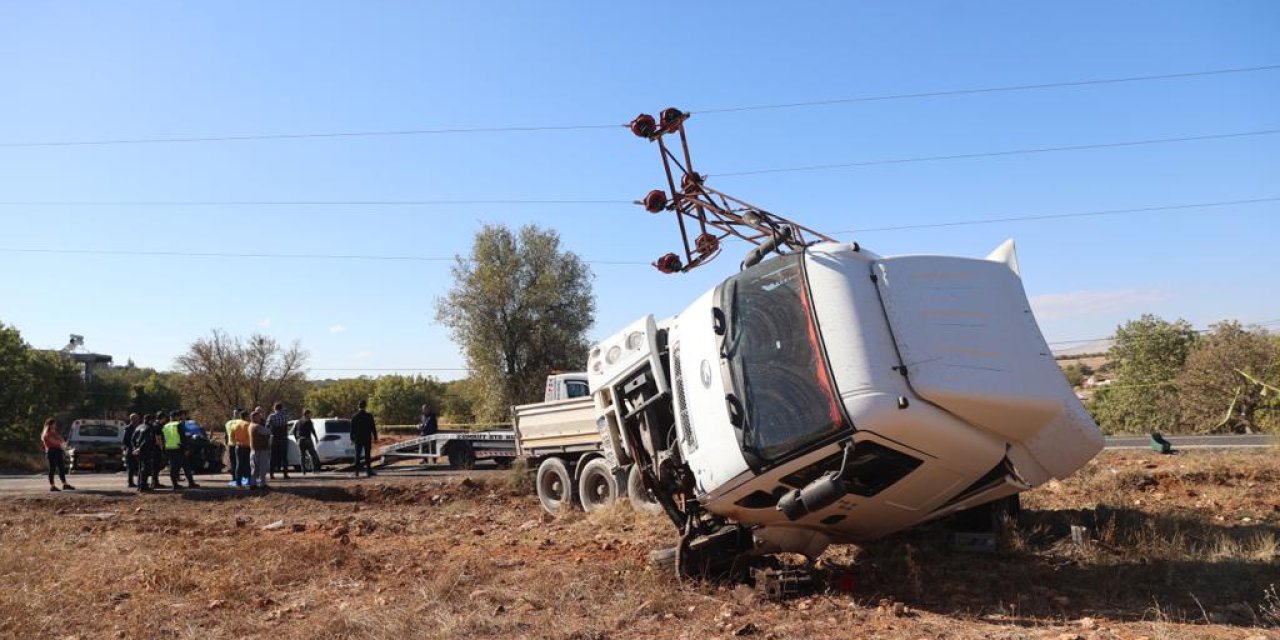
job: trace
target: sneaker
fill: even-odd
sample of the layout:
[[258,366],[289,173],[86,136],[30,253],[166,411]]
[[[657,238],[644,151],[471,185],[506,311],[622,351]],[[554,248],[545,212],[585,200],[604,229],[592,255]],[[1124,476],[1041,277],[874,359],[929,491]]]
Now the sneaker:
[[56,487],[57,486],[51,485],[50,485],[50,491],[57,492],[61,490]]
[[75,487],[67,483],[63,482],[62,485],[62,489],[65,490],[76,490]]

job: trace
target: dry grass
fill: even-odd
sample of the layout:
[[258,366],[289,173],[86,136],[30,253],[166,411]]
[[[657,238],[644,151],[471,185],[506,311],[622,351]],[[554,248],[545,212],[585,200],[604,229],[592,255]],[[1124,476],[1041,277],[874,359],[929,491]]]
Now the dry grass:
[[[544,516],[516,473],[483,481],[390,480],[281,490],[266,496],[215,490],[178,496],[58,495],[0,500],[0,638],[395,638],[701,638],[747,636],[780,638],[1055,638],[1069,633],[1088,638],[1246,638],[1280,623],[1278,532],[1280,528],[1280,462],[1274,454],[1163,457],[1108,453],[1076,476],[1026,495],[1023,527],[1005,532],[1003,551],[991,555],[951,553],[942,524],[861,548],[835,546],[819,563],[833,583],[848,587],[781,603],[762,601],[747,587],[681,584],[646,564],[647,551],[674,542],[670,524],[621,504],[586,514]],[[1092,542],[1078,547],[1070,542],[1070,525],[1087,526]],[[283,519],[283,530],[262,530],[263,525]]]

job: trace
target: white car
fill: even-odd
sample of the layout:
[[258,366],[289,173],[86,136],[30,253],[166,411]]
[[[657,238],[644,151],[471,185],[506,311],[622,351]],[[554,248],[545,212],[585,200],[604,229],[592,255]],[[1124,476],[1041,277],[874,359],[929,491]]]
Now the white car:
[[[305,470],[314,472],[319,465],[330,464],[340,461],[354,460],[354,446],[351,439],[351,424],[349,419],[333,417],[334,418],[312,418],[316,434],[315,446],[319,457],[318,463],[307,459]],[[288,462],[289,466],[304,469],[304,463],[297,440],[293,433],[297,420],[292,420],[288,423],[290,435],[289,439]]]

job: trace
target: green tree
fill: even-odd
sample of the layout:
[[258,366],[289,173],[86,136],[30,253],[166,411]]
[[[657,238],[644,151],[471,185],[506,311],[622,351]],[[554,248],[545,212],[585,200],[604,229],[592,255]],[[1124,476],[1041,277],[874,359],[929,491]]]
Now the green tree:
[[1258,328],[1246,329],[1237,322],[1232,321],[1213,325],[1211,333],[1199,341],[1189,355],[1176,385],[1181,413],[1186,423],[1197,431],[1216,432],[1252,433],[1259,430],[1268,412],[1275,408],[1269,397],[1273,392],[1268,389],[1280,387],[1280,345],[1273,336]]
[[176,361],[179,371],[185,374],[180,383],[182,395],[196,419],[205,424],[220,424],[226,420],[233,408],[268,407],[279,400],[294,408],[302,402],[306,389],[304,368],[308,354],[296,342],[286,349],[271,337],[256,335],[243,339],[215,329],[209,337],[197,339]]
[[346,417],[354,413],[360,400],[367,400],[373,395],[376,384],[374,380],[365,377],[336,380],[328,380],[315,383],[305,396],[304,407],[309,408],[315,417],[341,416]]
[[78,366],[60,353],[33,349],[23,341],[20,332],[15,328],[0,323],[0,442],[5,442],[7,446],[33,446],[44,419],[62,414],[80,402],[84,390]]
[[460,424],[474,423],[476,419],[474,406],[479,405],[483,395],[482,388],[472,377],[446,382],[441,406],[438,411],[441,422]]
[[1112,385],[1097,392],[1090,405],[1095,418],[1104,431],[1133,433],[1154,430],[1176,430],[1179,426],[1177,390],[1174,383],[1197,339],[1197,334],[1185,320],[1169,322],[1150,314],[1146,314],[1117,328],[1108,357],[1116,374]]
[[417,376],[387,375],[377,379],[369,404],[369,410],[381,424],[416,424],[422,405],[428,405],[439,413],[441,401],[444,394],[444,385],[433,378]]
[[478,420],[505,421],[511,405],[540,399],[544,377],[552,370],[577,370],[585,366],[587,348],[586,333],[593,323],[595,304],[591,287],[592,275],[586,264],[574,253],[561,250],[558,233],[531,225],[523,227],[516,234],[504,226],[488,225],[478,232],[469,258],[458,257],[452,270],[454,286],[437,304],[436,319],[451,328],[455,341],[461,346],[475,381],[488,391],[474,408]]

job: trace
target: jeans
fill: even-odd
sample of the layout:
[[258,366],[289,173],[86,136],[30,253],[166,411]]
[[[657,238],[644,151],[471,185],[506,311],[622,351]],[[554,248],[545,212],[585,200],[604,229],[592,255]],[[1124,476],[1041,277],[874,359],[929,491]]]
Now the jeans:
[[283,473],[286,478],[288,477],[288,438],[278,438],[273,436],[270,454],[271,473],[273,474],[278,471]]
[[251,482],[251,486],[266,486],[271,467],[272,453],[270,449],[252,451],[251,462],[251,469],[252,473]]
[[361,461],[363,460],[368,475],[373,476],[371,465],[371,442],[353,441],[355,456],[355,473],[359,476],[361,465]]
[[226,448],[229,467],[230,478],[233,482],[237,482],[239,478],[239,463],[236,451],[236,446],[232,444],[228,444]]
[[237,466],[238,474],[236,478],[239,483],[243,485],[247,485],[251,483],[252,464],[251,460],[252,454],[250,447],[241,445],[237,445],[234,450],[237,461]]
[[47,449],[48,474],[49,484],[53,487],[55,471],[60,478],[62,483],[66,485],[66,476],[67,470],[64,449],[58,448]]

